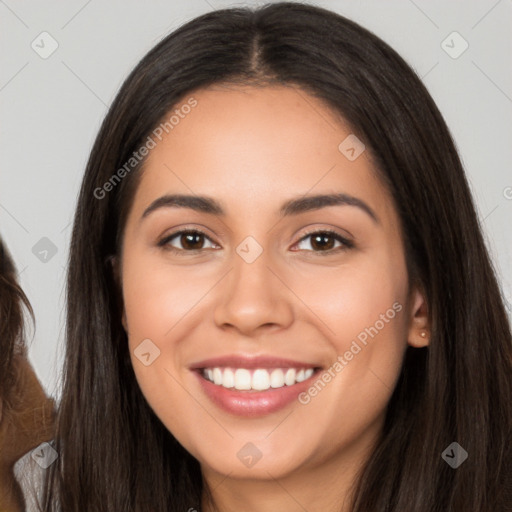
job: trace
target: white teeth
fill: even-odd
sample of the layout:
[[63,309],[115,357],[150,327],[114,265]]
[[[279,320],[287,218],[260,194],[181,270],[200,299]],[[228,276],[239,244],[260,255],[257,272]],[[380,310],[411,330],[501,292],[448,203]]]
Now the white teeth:
[[296,384],[310,378],[314,372],[314,368],[302,369],[289,368],[285,369],[277,368],[271,370],[263,369],[253,369],[255,370],[225,368],[216,367],[203,369],[203,377],[217,385],[220,385],[226,388],[234,388],[238,390],[250,390],[263,391],[271,388],[275,389]]
[[234,373],[231,369],[227,368],[228,369],[225,369],[223,374],[222,385],[227,388],[230,388],[235,387],[235,377]]
[[270,386],[273,388],[278,388],[283,387],[285,383],[283,370],[279,369],[274,369],[270,375]]
[[213,382],[217,385],[221,385],[223,381],[223,374],[220,368],[214,368],[213,371]]
[[259,390],[267,390],[270,386],[270,377],[268,371],[263,369],[258,369],[254,371],[252,378],[252,389]]
[[235,389],[240,390],[251,390],[251,375],[248,369],[236,369],[234,376],[234,385]]
[[296,376],[296,370],[291,368],[287,370],[285,376],[284,375],[285,384],[289,386],[295,384]]

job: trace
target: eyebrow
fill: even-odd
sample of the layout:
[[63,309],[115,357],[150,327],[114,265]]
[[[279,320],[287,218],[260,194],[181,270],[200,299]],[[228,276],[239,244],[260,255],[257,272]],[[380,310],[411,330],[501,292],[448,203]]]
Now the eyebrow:
[[[281,217],[286,217],[331,206],[351,206],[356,207],[365,212],[375,223],[379,224],[379,219],[375,212],[362,200],[353,196],[342,193],[325,194],[310,196],[302,196],[288,200],[279,208],[279,213]],[[220,203],[214,199],[206,196],[190,195],[172,194],[160,197],[151,203],[145,210],[142,215],[141,220],[145,218],[155,211],[162,208],[188,208],[198,212],[220,216],[225,216],[226,214]]]

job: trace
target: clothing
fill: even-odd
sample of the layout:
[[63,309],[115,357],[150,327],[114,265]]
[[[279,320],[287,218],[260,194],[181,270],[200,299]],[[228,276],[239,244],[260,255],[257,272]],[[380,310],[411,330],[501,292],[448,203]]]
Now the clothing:
[[43,483],[46,469],[36,462],[36,458],[34,454],[39,454],[48,443],[43,444],[27,453],[20,459],[16,463],[14,467],[14,474],[21,487],[25,501],[25,512],[40,512],[41,508],[41,496]]

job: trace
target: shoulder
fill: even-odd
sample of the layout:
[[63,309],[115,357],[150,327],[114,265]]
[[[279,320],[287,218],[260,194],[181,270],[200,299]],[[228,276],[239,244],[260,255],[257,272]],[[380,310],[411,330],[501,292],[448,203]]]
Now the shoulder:
[[40,503],[42,493],[46,470],[56,459],[56,452],[50,443],[45,442],[40,445],[26,454],[17,461],[14,467],[14,474],[22,490],[25,501],[26,512],[38,512],[41,510]]

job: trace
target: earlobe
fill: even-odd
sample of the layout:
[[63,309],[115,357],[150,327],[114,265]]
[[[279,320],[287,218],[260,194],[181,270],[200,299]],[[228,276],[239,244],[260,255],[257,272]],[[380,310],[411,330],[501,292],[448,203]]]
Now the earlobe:
[[410,324],[408,334],[408,345],[418,348],[421,348],[429,345],[430,337],[430,328],[429,324],[427,303],[422,293],[416,289],[413,293],[411,300],[412,302],[412,306],[410,310]]

